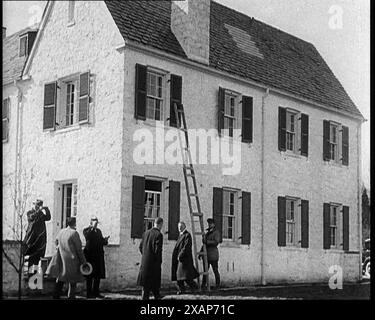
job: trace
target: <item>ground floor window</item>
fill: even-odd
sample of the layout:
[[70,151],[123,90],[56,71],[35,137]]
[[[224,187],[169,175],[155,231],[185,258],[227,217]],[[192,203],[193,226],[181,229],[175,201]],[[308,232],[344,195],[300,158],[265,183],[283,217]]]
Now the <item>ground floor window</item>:
[[144,231],[151,229],[156,218],[160,216],[162,197],[162,182],[160,181],[151,180],[145,179],[145,194],[144,205],[145,209],[144,214]]
[[76,217],[77,215],[77,201],[78,187],[76,183],[69,183],[67,184],[63,184],[62,187],[62,214],[61,219],[62,217],[61,224],[62,228],[66,228],[66,222],[67,218],[72,217]]
[[238,213],[238,192],[233,190],[225,190],[224,188],[223,193],[223,239],[231,240],[236,242],[236,236],[237,230],[236,226]]

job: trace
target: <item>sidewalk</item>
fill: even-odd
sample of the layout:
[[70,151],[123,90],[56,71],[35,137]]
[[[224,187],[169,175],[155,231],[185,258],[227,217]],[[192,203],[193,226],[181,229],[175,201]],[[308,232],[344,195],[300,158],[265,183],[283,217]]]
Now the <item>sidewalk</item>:
[[[177,295],[175,291],[168,289],[161,290],[161,294],[164,296],[163,300],[235,300],[302,300],[370,300],[370,280],[365,280],[360,283],[352,283],[344,284],[342,290],[331,290],[327,284],[308,284],[284,285],[243,287],[233,288],[225,288],[205,293],[199,292],[192,294]],[[105,296],[105,300],[139,300],[141,295],[141,289],[130,289],[117,293],[101,293]],[[44,296],[41,295],[25,297],[22,299],[33,300],[50,300],[51,296]],[[78,296],[77,299],[82,300],[88,300],[83,296]],[[100,300],[98,299],[89,299],[92,300]]]

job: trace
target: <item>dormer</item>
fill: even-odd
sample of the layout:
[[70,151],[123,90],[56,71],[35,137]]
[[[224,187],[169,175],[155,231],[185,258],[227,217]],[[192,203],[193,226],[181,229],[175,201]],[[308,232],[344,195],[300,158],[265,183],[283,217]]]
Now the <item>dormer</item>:
[[37,33],[37,31],[29,31],[24,33],[19,36],[19,57],[28,56],[30,53],[36,37]]

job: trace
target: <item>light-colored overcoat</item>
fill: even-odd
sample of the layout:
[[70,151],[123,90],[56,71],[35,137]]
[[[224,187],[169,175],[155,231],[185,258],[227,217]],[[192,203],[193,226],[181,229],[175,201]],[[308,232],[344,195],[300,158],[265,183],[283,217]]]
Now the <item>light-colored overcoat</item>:
[[86,280],[80,271],[80,266],[87,261],[86,260],[82,248],[82,243],[79,235],[77,231],[69,227],[61,230],[56,238],[57,250],[48,267],[46,273],[50,276],[58,279],[58,281],[74,283]]

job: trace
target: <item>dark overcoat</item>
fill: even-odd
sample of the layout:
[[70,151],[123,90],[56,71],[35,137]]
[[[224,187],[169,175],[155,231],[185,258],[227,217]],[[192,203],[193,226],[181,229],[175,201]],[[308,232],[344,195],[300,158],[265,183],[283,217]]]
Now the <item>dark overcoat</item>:
[[217,247],[221,241],[221,239],[219,231],[214,228],[212,229],[208,229],[204,237],[206,245],[208,261],[210,262],[214,262],[219,260],[219,252]]
[[140,243],[139,249],[142,255],[140,270],[138,276],[137,283],[138,285],[148,289],[159,289],[161,282],[161,272],[162,256],[163,236],[159,229],[153,228],[144,233],[142,239]]
[[44,207],[45,215],[42,210],[37,210],[33,209],[27,212],[28,224],[25,237],[23,242],[24,248],[23,254],[29,256],[29,261],[28,259],[29,266],[38,264],[40,259],[45,256],[47,238],[45,222],[50,220],[51,218],[50,210],[46,207]]
[[91,272],[90,277],[105,279],[105,266],[104,251],[103,246],[108,244],[108,241],[102,235],[101,229],[96,228],[88,227],[83,230],[83,234],[86,240],[86,244],[84,249],[84,253],[87,261],[92,265],[93,269],[92,274]]
[[192,238],[190,233],[186,229],[179,237],[174,248],[172,256],[172,281],[191,280],[196,278],[200,275],[195,268],[193,263],[192,248]]

